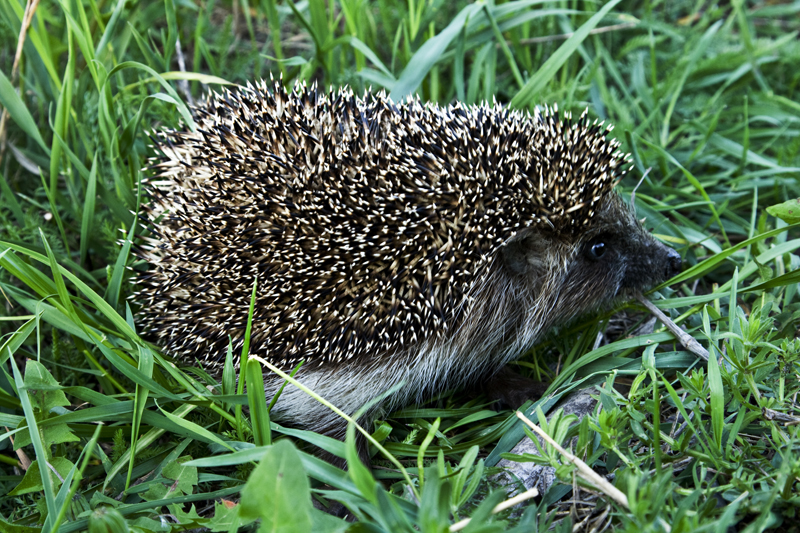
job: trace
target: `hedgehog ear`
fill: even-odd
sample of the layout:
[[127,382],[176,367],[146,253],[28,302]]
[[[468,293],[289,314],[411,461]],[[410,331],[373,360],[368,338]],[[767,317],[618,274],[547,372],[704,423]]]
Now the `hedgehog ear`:
[[530,229],[517,234],[502,247],[502,256],[505,267],[514,275],[521,276],[538,276],[544,274],[548,252],[552,245],[552,239],[541,233]]

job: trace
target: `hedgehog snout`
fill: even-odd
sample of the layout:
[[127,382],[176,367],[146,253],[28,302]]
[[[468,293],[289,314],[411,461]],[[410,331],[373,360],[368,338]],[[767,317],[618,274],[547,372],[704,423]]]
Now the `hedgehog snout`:
[[677,275],[681,270],[682,262],[680,254],[672,248],[656,240],[649,250],[650,256],[647,262],[653,271],[651,285],[663,282]]
[[667,266],[665,276],[666,279],[670,279],[680,273],[682,269],[682,260],[680,254],[672,248],[668,248],[667,257]]
[[673,249],[652,238],[650,242],[641,247],[630,259],[627,265],[624,284],[627,288],[643,290],[668,280],[680,272],[682,263],[680,255]]

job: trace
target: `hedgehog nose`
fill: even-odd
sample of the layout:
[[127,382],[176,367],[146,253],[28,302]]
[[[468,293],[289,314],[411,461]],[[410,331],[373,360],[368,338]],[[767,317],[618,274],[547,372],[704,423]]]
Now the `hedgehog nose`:
[[669,247],[667,255],[667,269],[666,276],[668,280],[681,272],[682,262],[681,256],[678,252]]

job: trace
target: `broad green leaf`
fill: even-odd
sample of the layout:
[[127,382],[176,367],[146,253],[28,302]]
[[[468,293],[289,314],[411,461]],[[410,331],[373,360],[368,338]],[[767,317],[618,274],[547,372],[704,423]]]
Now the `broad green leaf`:
[[767,207],[766,210],[769,214],[781,219],[788,224],[795,224],[800,222],[800,198],[787,201],[783,203]]
[[129,530],[128,525],[125,519],[118,510],[112,507],[100,506],[93,511],[89,517],[88,529],[89,533],[127,533]]
[[[19,495],[43,491],[44,485],[39,466],[40,462],[36,460],[31,463],[22,480],[8,495]],[[67,476],[74,465],[67,459],[63,457],[53,457],[48,460],[49,466],[56,470],[58,475],[49,468],[47,469],[49,476],[51,486],[58,486],[62,483],[59,478],[63,479]]]
[[311,531],[312,521],[311,516],[313,508],[311,502],[310,485],[305,471],[301,466],[300,455],[290,441],[283,439],[271,446],[264,455],[259,464],[250,476],[242,492],[239,507],[239,516],[247,520],[261,518],[260,532],[291,533],[303,531]]
[[[51,445],[69,442],[76,442],[81,440],[75,435],[68,425],[63,424],[54,424],[42,425],[40,428],[43,440]],[[33,443],[26,425],[22,425],[17,428],[21,430],[15,439],[14,446],[15,450]]]
[[51,409],[70,405],[69,401],[64,393],[58,383],[44,365],[36,361],[28,360],[26,363],[24,379],[25,388],[29,391],[35,391],[35,394],[29,394],[32,406],[46,419]]
[[191,460],[191,457],[185,456],[167,465],[161,472],[164,477],[175,481],[175,488],[185,494],[191,494],[194,486],[198,483],[197,467],[188,466],[184,464]]
[[188,466],[184,464],[191,460],[191,457],[184,456],[167,464],[161,472],[161,478],[158,478],[148,490],[142,494],[142,498],[152,501],[163,499],[185,494],[191,494],[198,482],[197,468],[193,466]]

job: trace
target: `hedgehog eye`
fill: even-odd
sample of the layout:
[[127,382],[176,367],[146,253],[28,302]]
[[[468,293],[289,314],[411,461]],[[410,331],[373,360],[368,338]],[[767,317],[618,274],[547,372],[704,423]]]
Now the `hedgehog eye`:
[[598,240],[590,244],[589,253],[592,258],[596,259],[600,259],[605,255],[607,247],[603,241]]

